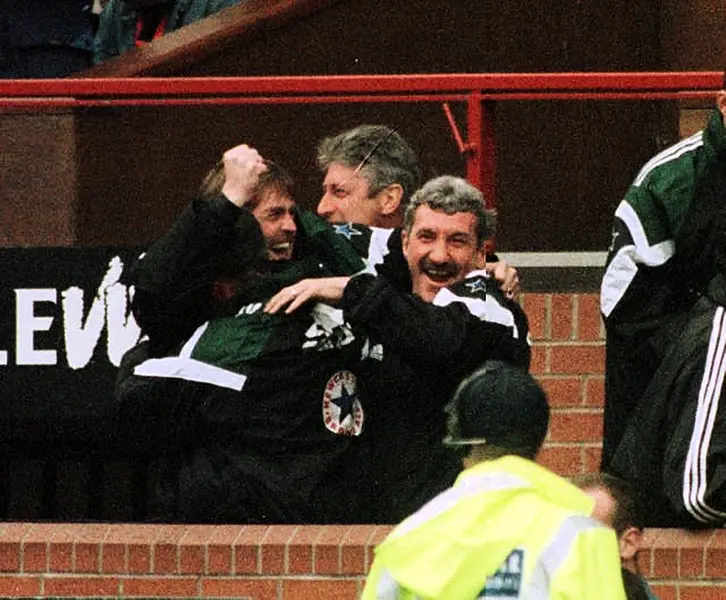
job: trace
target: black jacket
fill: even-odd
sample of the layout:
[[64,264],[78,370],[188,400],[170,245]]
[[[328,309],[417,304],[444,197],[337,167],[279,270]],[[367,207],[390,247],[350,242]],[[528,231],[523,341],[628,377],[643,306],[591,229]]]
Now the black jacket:
[[530,349],[527,318],[520,307],[502,296],[496,283],[483,272],[475,272],[438,295],[432,304],[398,289],[385,276],[357,275],[347,285],[344,296],[344,316],[357,335],[369,338],[374,350],[381,348],[382,360],[367,359],[361,374],[361,394],[376,401],[366,404],[366,431],[363,441],[368,450],[365,456],[369,471],[366,493],[370,496],[370,521],[386,523],[399,522],[453,483],[462,467],[460,458],[451,450],[443,446],[446,420],[444,409],[461,380],[490,358],[506,359],[528,370],[530,359]]
[[726,398],[722,397],[726,362],[726,278],[720,274],[712,281],[707,294],[671,328],[666,352],[653,379],[639,402],[612,460],[609,470],[634,484],[644,495],[649,507],[646,526],[673,527],[706,527],[723,526],[726,520]]

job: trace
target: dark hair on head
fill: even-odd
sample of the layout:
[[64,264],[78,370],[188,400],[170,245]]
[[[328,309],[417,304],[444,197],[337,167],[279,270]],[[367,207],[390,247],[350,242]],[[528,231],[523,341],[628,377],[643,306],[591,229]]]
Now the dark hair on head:
[[[260,174],[257,186],[252,197],[245,205],[249,210],[253,210],[259,203],[265,192],[272,190],[284,196],[293,197],[294,189],[294,181],[290,174],[281,166],[271,161],[264,160],[267,170]],[[220,160],[205,176],[199,190],[199,198],[208,200],[221,194],[225,182],[224,163]]]
[[326,172],[332,163],[339,163],[354,169],[360,168],[360,174],[367,180],[369,197],[373,197],[390,185],[399,184],[403,190],[401,205],[407,204],[415,190],[419,187],[422,175],[417,155],[407,141],[394,130],[384,125],[370,125],[366,124],[330,137],[325,138],[318,144],[317,163],[321,171]]
[[642,581],[640,577],[634,573],[623,567],[621,567],[621,571],[626,599],[629,600],[649,600],[649,598]]
[[613,500],[614,506],[612,527],[619,537],[630,527],[635,527],[641,530],[644,526],[644,519],[641,505],[642,501],[640,493],[633,485],[617,476],[603,472],[578,475],[572,478],[572,483],[581,489],[604,489]]
[[522,436],[514,432],[502,434],[499,440],[499,444],[491,444],[480,446],[481,457],[486,460],[493,460],[504,456],[511,455],[517,456],[534,461],[540,448],[534,446],[532,443],[522,439]]

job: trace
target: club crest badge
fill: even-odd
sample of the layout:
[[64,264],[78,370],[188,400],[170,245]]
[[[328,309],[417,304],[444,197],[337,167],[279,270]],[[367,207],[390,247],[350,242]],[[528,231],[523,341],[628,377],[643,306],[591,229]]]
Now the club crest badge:
[[336,434],[356,436],[361,434],[364,418],[362,405],[357,396],[357,382],[356,377],[351,371],[338,371],[327,382],[323,398],[322,413],[324,423],[327,429]]

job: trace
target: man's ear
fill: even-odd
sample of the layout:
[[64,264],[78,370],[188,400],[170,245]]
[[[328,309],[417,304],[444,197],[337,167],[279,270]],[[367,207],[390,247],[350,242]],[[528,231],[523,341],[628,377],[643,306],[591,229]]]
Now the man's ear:
[[718,108],[722,115],[725,123],[726,121],[726,90],[721,90],[718,94],[716,99]]
[[631,526],[625,530],[619,539],[619,545],[621,560],[626,561],[634,559],[640,549],[641,549],[643,540],[643,533],[641,529],[636,527]]
[[409,239],[408,232],[404,229],[402,229],[401,232],[402,248],[402,252],[404,256],[404,258],[408,259],[408,247]]
[[403,189],[401,185],[396,183],[389,185],[377,194],[376,199],[378,203],[380,214],[383,216],[389,216],[394,214],[400,209],[403,193]]

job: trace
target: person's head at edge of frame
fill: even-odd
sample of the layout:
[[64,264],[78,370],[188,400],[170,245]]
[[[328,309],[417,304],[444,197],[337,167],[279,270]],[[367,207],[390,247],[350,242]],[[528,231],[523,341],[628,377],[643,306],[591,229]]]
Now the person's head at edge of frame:
[[572,478],[573,483],[594,499],[595,503],[593,510],[592,517],[614,529],[618,538],[621,563],[624,568],[633,573],[639,574],[637,558],[643,543],[643,528],[644,520],[642,512],[642,499],[639,493],[631,484],[616,476],[604,472],[578,475]]
[[331,137],[326,137],[319,143],[317,151],[317,165],[324,174],[323,194],[317,206],[317,215],[332,223],[357,223],[368,226],[390,228],[401,226],[406,205],[414,192],[421,184],[422,174],[418,158],[412,147],[397,131],[386,126],[365,124]]
[[[294,181],[288,172],[278,164],[265,160],[266,169],[260,176],[252,198],[245,203],[245,207],[251,211],[259,223],[265,240],[268,260],[273,261],[289,260],[293,257],[294,247],[297,230],[295,219]],[[207,199],[217,196],[221,193],[225,180],[224,165],[221,160],[205,177],[200,188],[200,198]]]
[[439,290],[461,280],[471,271],[481,267],[481,257],[485,241],[494,235],[496,224],[496,211],[486,208],[482,193],[463,178],[445,175],[430,180],[414,194],[405,211],[402,235],[402,246],[411,276],[413,293],[430,303]]
[[448,417],[445,445],[458,451],[466,469],[486,460],[494,460],[510,454],[534,461],[543,443],[548,430],[550,410],[546,394],[535,378],[523,369],[504,361],[490,360],[461,382],[446,409]]

